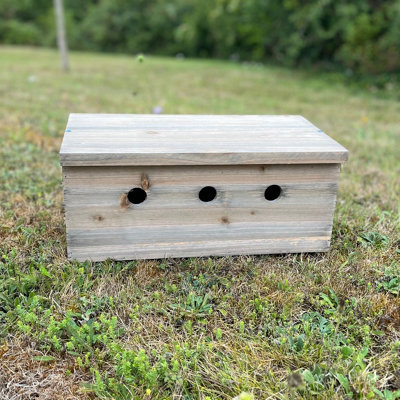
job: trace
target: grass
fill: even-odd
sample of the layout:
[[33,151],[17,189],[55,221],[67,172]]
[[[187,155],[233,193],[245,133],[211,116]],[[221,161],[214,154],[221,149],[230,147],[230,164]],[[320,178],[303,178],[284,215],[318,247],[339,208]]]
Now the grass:
[[[327,77],[272,67],[211,61],[180,60],[148,57],[140,64],[134,57],[72,53],[71,58],[72,72],[61,74],[55,51],[2,46],[0,53],[0,201],[0,336],[0,398],[27,399],[35,393],[41,399],[230,399],[246,391],[256,399],[400,398],[400,102],[357,89]],[[201,258],[128,262],[78,263],[67,260],[58,151],[68,112],[150,113],[155,105],[163,107],[163,113],[302,114],[350,149],[350,159],[342,171],[331,249],[327,254]]]

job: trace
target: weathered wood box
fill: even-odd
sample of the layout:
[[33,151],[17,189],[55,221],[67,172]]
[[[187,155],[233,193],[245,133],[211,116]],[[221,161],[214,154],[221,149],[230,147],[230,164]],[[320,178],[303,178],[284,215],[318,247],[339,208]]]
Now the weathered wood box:
[[64,185],[68,257],[80,260],[129,259],[220,255],[313,252],[323,252],[329,249],[341,162],[347,161],[348,151],[301,116],[132,115],[70,114],[60,153]]

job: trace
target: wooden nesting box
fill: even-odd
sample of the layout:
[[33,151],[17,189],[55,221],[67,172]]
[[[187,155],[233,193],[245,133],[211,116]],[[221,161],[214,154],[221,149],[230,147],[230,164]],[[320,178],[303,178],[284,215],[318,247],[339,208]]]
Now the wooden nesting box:
[[301,116],[209,115],[124,115],[70,114],[60,153],[64,185],[68,254],[70,258],[81,260],[128,259],[222,255],[312,252],[325,252],[329,249],[341,162],[347,161],[348,151]]

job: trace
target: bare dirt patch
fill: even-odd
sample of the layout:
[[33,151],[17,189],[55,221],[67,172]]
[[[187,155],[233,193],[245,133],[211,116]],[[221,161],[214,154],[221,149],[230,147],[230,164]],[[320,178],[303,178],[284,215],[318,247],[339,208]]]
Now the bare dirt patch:
[[[62,362],[43,362],[35,360],[34,357],[40,357],[44,354],[33,349],[29,343],[19,342],[17,343],[3,343],[0,348],[0,400],[29,400],[33,399],[48,400],[76,400],[74,399],[84,400],[92,398],[87,394],[82,392],[80,384],[82,382],[87,381],[88,377],[74,369],[74,364],[71,359],[71,366],[63,360]],[[69,366],[71,374],[66,373]]]

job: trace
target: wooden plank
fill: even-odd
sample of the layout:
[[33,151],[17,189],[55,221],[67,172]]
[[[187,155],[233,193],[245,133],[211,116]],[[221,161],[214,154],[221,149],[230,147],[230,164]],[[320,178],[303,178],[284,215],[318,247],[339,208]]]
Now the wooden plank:
[[108,114],[71,114],[67,126],[60,152],[61,163],[65,166],[80,165],[85,166],[96,165],[209,165],[329,163],[339,163],[347,160],[347,150],[301,116],[289,116],[245,115],[241,116],[223,115],[160,115]]
[[260,184],[278,181],[282,184],[308,182],[337,182],[340,170],[340,164],[303,164],[301,165],[266,165],[214,166],[184,166],[170,166],[160,167],[155,166],[137,167],[131,166],[109,167],[63,167],[63,179],[66,186],[81,187],[105,187],[109,188],[122,187],[128,188],[132,186],[141,184],[141,178],[144,173],[149,177],[151,186],[176,186],[192,184],[204,185],[221,183],[228,184],[245,184],[249,183]]
[[111,209],[107,207],[93,209],[87,208],[83,209],[75,208],[76,209],[68,208],[67,212],[69,229],[84,228],[88,229],[110,227],[143,226],[151,227],[154,226],[160,226],[196,224],[198,225],[207,224],[224,224],[242,222],[254,223],[255,222],[271,222],[278,223],[290,220],[295,224],[301,224],[305,221],[318,221],[322,223],[328,222],[333,214],[335,199],[331,198],[325,207],[321,205],[317,206],[305,203],[303,207],[298,207],[288,206],[284,207],[258,208],[254,207],[250,208],[200,208],[168,209],[132,210],[124,211],[120,209]]
[[135,226],[92,229],[69,229],[69,242],[72,247],[128,245],[133,243],[138,246],[157,244],[166,242],[172,244],[183,243],[223,241],[237,240],[241,238],[252,239],[272,239],[305,237],[328,236],[332,227],[330,222],[323,222],[303,221],[302,225],[291,222],[279,223],[261,222],[253,222],[218,224],[205,224],[158,226]]
[[109,258],[121,260],[165,258],[172,257],[195,257],[208,256],[212,255],[217,256],[251,254],[273,254],[290,253],[313,252],[324,252],[329,250],[330,241],[330,237],[326,236],[319,237],[308,237],[281,239],[262,239],[252,240],[246,239],[242,240],[193,242],[187,243],[170,243],[166,242],[158,243],[153,243],[148,246],[138,246],[134,244],[126,245],[117,245],[113,246],[107,245],[83,247],[68,247],[68,253],[69,258],[81,261],[88,260],[97,261],[101,261]]
[[[267,202],[264,197],[264,191],[270,185],[235,185],[213,184],[217,191],[217,197],[211,202],[204,203],[199,200],[198,194],[202,185],[171,187],[153,187],[147,191],[147,199],[141,204],[131,204],[122,208],[138,209],[142,210],[159,209],[165,210],[172,209],[190,208],[207,209],[219,207],[253,207],[271,209],[281,206],[297,205],[300,201],[308,206],[317,205],[325,206],[330,197],[336,193],[337,183],[315,183],[313,184],[293,184],[281,185],[282,190],[280,198],[273,202]],[[65,190],[65,201],[68,207],[104,207],[109,206],[119,210],[121,195],[129,191],[130,187],[113,188],[111,191],[106,188],[67,188]]]

